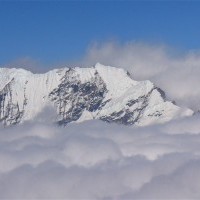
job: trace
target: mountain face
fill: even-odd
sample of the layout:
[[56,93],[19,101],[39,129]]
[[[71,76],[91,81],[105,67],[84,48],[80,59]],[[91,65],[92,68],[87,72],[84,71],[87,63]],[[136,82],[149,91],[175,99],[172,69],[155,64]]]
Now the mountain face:
[[166,100],[164,92],[149,81],[134,81],[127,72],[122,69],[112,67],[104,66],[98,63],[94,67],[86,68],[70,68],[56,69],[43,74],[34,74],[28,71],[21,69],[16,69],[0,68],[0,121],[6,126],[21,123],[25,121],[34,119],[46,106],[53,106],[57,112],[57,116],[54,120],[61,125],[65,125],[71,122],[80,122],[85,120],[98,119],[108,122],[114,122],[127,125],[146,125],[156,123],[165,122],[175,118],[192,115],[194,113],[189,109],[181,108]]

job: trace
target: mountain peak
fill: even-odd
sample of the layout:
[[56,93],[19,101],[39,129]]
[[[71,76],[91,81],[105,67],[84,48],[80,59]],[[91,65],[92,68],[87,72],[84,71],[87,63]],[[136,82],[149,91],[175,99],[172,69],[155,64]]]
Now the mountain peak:
[[155,123],[168,121],[171,119],[190,115],[194,112],[192,110],[180,108],[164,98],[163,93],[159,88],[155,87],[153,83],[149,81],[136,81],[131,78],[124,69],[107,66],[97,63],[94,67],[82,68],[77,67],[73,68],[65,68],[52,70],[43,74],[35,74],[23,69],[12,69],[0,68],[0,121],[5,125],[11,125],[34,119],[47,105],[55,108],[57,117],[54,119],[60,124],[65,125],[71,122],[77,122],[94,119],[99,119],[108,122],[113,122],[123,124],[145,125]]

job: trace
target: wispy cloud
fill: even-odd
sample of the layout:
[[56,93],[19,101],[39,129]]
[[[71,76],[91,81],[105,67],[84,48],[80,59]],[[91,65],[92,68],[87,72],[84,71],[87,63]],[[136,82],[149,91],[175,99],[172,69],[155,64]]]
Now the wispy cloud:
[[102,64],[125,68],[127,70],[131,73],[134,79],[139,80],[143,80],[148,79],[154,82],[157,86],[162,88],[166,92],[168,97],[173,100],[177,101],[177,103],[183,106],[187,106],[194,109],[198,110],[200,107],[200,88],[197,86],[200,85],[200,51],[195,51],[197,52],[192,51],[185,53],[181,53],[170,47],[165,45],[160,45],[148,44],[136,42],[130,42],[121,44],[117,42],[107,42],[103,43],[95,43],[89,47],[87,52],[83,59],[80,63],[85,66],[92,65],[97,62],[101,62]]
[[24,56],[26,57],[19,58],[15,60],[13,60],[7,63],[1,64],[0,68],[1,67],[12,68],[21,68],[25,69],[34,73],[42,73],[46,72],[47,69],[51,69],[53,67],[51,66],[47,66],[44,64],[42,64],[40,60],[34,59],[33,58],[29,56]]

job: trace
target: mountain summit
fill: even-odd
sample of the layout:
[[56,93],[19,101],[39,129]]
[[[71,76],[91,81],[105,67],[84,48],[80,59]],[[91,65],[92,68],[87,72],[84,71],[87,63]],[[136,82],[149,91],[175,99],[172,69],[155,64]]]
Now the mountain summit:
[[57,112],[57,116],[54,120],[61,125],[65,125],[71,122],[78,122],[93,119],[99,119],[108,122],[114,122],[127,125],[146,125],[154,123],[166,122],[172,119],[192,115],[193,111],[186,108],[181,108],[177,106],[170,101],[167,101],[164,92],[149,81],[134,81],[125,70],[113,67],[105,66],[98,63],[94,67],[84,68],[70,68],[56,69],[43,74],[34,74],[28,71],[21,69],[16,69],[0,68],[0,121],[6,126],[21,123],[25,121],[34,119],[46,106],[51,106],[55,108]]

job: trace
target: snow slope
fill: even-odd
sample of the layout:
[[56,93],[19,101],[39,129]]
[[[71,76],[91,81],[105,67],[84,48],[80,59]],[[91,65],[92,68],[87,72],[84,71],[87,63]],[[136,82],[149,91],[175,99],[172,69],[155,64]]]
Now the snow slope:
[[114,122],[122,124],[149,125],[147,124],[167,122],[172,119],[192,115],[193,111],[186,108],[181,108],[166,100],[164,93],[152,83],[149,81],[133,81],[125,70],[113,67],[105,66],[98,63],[93,67],[85,68],[70,68],[56,69],[43,74],[34,74],[28,71],[21,69],[14,69],[0,68],[0,120],[5,125],[17,124],[35,118],[46,106],[51,106],[55,108],[58,116],[54,119],[61,125],[65,125],[71,122],[78,122],[93,119],[98,119],[109,122]]

